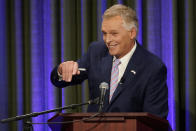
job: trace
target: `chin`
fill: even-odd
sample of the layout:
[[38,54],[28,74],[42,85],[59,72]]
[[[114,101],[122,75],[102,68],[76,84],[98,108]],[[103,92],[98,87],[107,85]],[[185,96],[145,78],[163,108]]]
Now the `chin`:
[[117,54],[113,52],[108,52],[111,54],[109,55],[116,56]]

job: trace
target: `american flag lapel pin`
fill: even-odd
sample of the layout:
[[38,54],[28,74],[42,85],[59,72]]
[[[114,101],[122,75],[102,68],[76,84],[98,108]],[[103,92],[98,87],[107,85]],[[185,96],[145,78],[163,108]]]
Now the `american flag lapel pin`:
[[137,73],[133,70],[129,71],[134,74],[135,76],[136,74]]

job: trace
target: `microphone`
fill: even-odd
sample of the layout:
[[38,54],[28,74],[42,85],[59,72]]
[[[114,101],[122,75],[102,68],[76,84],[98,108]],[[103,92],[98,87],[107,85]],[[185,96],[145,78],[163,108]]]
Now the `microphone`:
[[100,89],[100,95],[99,104],[99,108],[98,112],[101,112],[103,107],[104,100],[107,88],[108,89],[109,88],[108,83],[104,82],[102,82],[99,87]]

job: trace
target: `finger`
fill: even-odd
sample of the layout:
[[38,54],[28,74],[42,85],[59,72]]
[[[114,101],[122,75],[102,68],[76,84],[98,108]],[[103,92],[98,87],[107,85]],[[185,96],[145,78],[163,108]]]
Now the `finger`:
[[80,73],[79,69],[77,72],[77,75],[81,74]]
[[62,79],[67,82],[68,82],[67,79],[67,70],[68,72],[66,63],[63,63],[62,68]]
[[76,62],[74,62],[73,66],[73,70],[72,74],[75,75],[77,74],[78,70],[78,63]]
[[66,77],[67,75],[67,78],[66,78],[68,82],[71,82],[72,78],[73,67],[73,63],[70,63],[68,67],[67,66],[68,69]]
[[62,76],[64,81],[69,82],[72,80],[72,74],[73,66],[73,62],[69,61],[65,62],[64,62],[62,66]]

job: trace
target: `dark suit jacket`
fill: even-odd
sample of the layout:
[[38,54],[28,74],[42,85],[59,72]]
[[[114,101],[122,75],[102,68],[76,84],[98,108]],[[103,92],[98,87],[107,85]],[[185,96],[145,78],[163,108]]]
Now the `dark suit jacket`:
[[[111,102],[109,104],[109,90],[107,90],[103,110],[105,112],[148,112],[157,115],[161,117],[166,118],[168,113],[168,91],[166,82],[167,76],[167,71],[165,66],[161,60],[157,57],[143,48],[137,43],[137,47],[131,59],[128,64],[123,76],[118,86],[113,95]],[[70,85],[79,84],[86,79],[88,79],[89,84],[90,100],[100,96],[100,91],[99,86],[101,82],[107,82],[110,86],[110,82],[112,63],[113,57],[109,53],[107,48],[104,42],[93,42],[90,46],[87,53],[78,61],[79,67],[88,69],[84,72],[79,75],[73,76],[72,82],[58,81],[57,67],[52,71],[51,76],[51,80],[54,85],[58,87],[64,87]],[[88,105],[88,112],[98,112],[98,105]],[[136,72],[135,75],[132,70]]]

